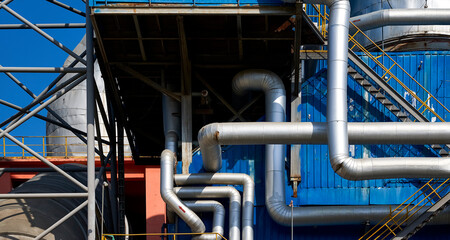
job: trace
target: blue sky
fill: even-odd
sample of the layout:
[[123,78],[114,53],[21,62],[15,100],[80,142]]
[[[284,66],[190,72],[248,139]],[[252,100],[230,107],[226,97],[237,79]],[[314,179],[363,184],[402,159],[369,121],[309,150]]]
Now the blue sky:
[[[7,67],[61,67],[68,55],[43,37],[31,29],[11,30],[0,29],[0,65]],[[81,23],[85,22],[85,18],[74,13],[70,12],[44,0],[15,0],[7,5],[13,10],[21,15],[33,23]],[[21,89],[3,73],[0,73],[0,98],[16,105],[23,107],[33,100]],[[59,74],[12,73],[23,83],[37,95]],[[84,35],[86,29],[44,29],[44,31],[72,50],[77,45]],[[45,122],[36,118],[32,118],[11,133],[15,136],[41,136],[45,135]],[[3,9],[0,9],[0,24],[23,24],[21,22]],[[80,0],[59,0],[59,1],[83,11],[85,10],[84,2]],[[2,105],[0,107],[0,121],[3,121],[16,112],[16,111]],[[47,114],[44,109],[40,114],[46,116]]]

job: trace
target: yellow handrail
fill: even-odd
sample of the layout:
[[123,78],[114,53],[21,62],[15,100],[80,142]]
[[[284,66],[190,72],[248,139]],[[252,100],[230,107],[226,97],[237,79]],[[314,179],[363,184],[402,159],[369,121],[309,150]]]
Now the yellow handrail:
[[[446,121],[433,109],[426,103],[432,99],[437,105],[442,107],[445,112],[450,113],[450,110],[435,97],[415,79],[379,46],[372,40],[352,22],[349,23],[355,27],[356,31],[353,35],[349,35],[349,42],[354,44],[350,48],[353,52],[353,48],[357,47],[383,70],[384,74],[381,75],[384,77],[388,75],[390,77],[384,81],[388,82],[392,78],[407,92],[415,99],[420,103],[420,108],[424,107],[428,111],[441,121],[444,122]],[[406,86],[393,72],[394,67],[399,70],[405,74],[407,78],[411,79],[416,85],[419,90],[423,90],[424,95],[428,95],[423,97],[427,100],[424,100],[416,93]],[[313,16],[319,16],[318,24],[318,28],[321,33],[325,36],[326,30],[323,30],[326,26],[328,18],[328,14],[322,10],[321,5],[310,4],[315,10],[318,14]],[[381,55],[375,57],[354,38],[359,34],[366,38],[379,52],[380,50]],[[388,69],[378,59],[383,56],[387,57],[388,60],[392,62],[392,66]],[[426,112],[423,110],[422,114]]]
[[[21,143],[25,144],[39,154],[45,157],[49,157],[66,158],[74,156],[82,156],[87,154],[86,149],[82,148],[87,145],[83,143],[75,136],[15,136],[15,138],[20,139]],[[6,158],[7,157],[16,157],[25,158],[32,157],[32,155],[27,153],[26,151],[16,144],[11,141],[9,141],[4,136],[1,144],[3,144],[3,150],[1,154],[0,152],[0,157]],[[46,143],[51,139],[55,140],[59,138],[61,143]],[[126,150],[124,154],[128,157],[131,156],[131,151]],[[103,143],[103,149],[108,149],[108,144]],[[52,151],[49,149],[53,147],[53,149],[60,148],[60,151]],[[107,139],[109,138],[103,135],[102,139]],[[128,148],[129,144],[124,144],[125,147]],[[76,147],[77,151],[70,150]]]
[[[353,51],[353,48],[357,47],[383,70],[382,79],[388,79],[384,80],[388,83],[390,79],[393,79],[414,98],[421,103],[420,107],[417,110],[423,109],[422,114],[427,110],[437,117],[440,121],[445,122],[445,120],[436,113],[436,112],[426,103],[432,99],[446,111],[450,113],[449,109],[447,108],[416,80],[407,72],[382,49],[354,24],[350,22],[355,28],[356,32],[352,35],[349,34],[349,42],[354,43],[349,49]],[[396,235],[396,231],[402,230],[401,226],[405,224],[423,208],[432,205],[435,198],[441,199],[440,193],[442,192],[446,193],[449,189],[450,183],[450,179],[445,180],[439,184],[440,180],[438,179],[431,179],[406,200],[395,208],[390,214],[383,219],[359,239],[384,239],[389,236]],[[402,72],[415,83],[421,89],[427,94],[426,100],[422,100],[419,96],[404,84],[393,72],[394,67],[398,68]],[[360,33],[382,53],[378,56],[374,56],[354,38]],[[385,56],[391,61],[392,67],[386,68],[378,59]],[[322,14],[326,19],[318,24],[320,29],[320,23],[324,23],[328,18],[328,14]],[[319,13],[321,9],[314,5],[311,6]]]
[[111,234],[106,233],[102,234],[102,240],[109,240],[108,237],[123,236],[172,236],[173,238],[173,240],[176,240],[176,236],[188,236],[207,235],[215,235],[216,239],[217,240],[218,240],[222,239],[227,240],[224,236],[219,233],[151,233],[131,234]]

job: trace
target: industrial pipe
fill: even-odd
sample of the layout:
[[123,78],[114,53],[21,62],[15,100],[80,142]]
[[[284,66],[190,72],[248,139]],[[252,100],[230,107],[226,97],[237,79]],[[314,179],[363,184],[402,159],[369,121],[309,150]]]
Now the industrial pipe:
[[165,137],[165,148],[170,150],[176,154],[178,149],[178,141],[180,133],[180,122],[181,124],[180,115],[181,117],[180,111],[180,107],[179,102],[168,96],[164,94],[162,96],[163,120],[164,129]]
[[243,193],[242,216],[242,240],[253,240],[254,235],[253,224],[254,199],[255,189],[254,181],[249,175],[240,173],[200,173],[198,174],[179,174],[175,175],[175,181],[176,185],[184,185],[207,184],[222,184],[243,185]]
[[[261,144],[327,144],[327,124],[319,122],[287,122],[283,123],[267,122],[248,122],[244,123],[234,122],[232,123],[214,123],[206,125],[200,129],[198,136],[201,151],[203,156],[206,154],[213,157],[204,160],[209,161],[218,161],[222,157],[214,154],[221,153],[220,145],[238,145]],[[450,143],[450,123],[436,122],[432,123],[412,122],[405,123],[401,122],[350,122],[348,125],[349,143],[354,144],[444,144]]]
[[[224,228],[225,210],[224,206],[219,202],[210,200],[199,200],[197,201],[184,201],[185,205],[191,209],[196,212],[211,212],[213,213],[212,232],[214,233],[218,233],[223,236],[224,234]],[[209,235],[208,238],[211,239],[216,240],[220,240],[221,238],[220,236],[216,237],[216,235]],[[203,236],[202,234],[202,239],[206,239]]]
[[183,221],[185,221],[194,233],[205,233],[205,227],[203,223],[199,217],[191,210],[185,206],[175,194],[173,190],[174,170],[176,162],[176,158],[175,154],[171,151],[166,149],[162,152],[161,157],[161,196],[164,201]]
[[[361,15],[350,18],[350,22],[356,25],[359,29],[363,31],[381,27],[385,26],[396,25],[450,25],[450,9],[435,9],[425,8],[423,9],[387,9],[376,11]],[[350,32],[355,32],[356,28],[352,25],[350,25]]]
[[[266,121],[271,122],[285,122],[285,99],[286,99],[284,87],[282,81],[275,73],[265,70],[256,69],[254,70],[245,70],[238,73],[233,79],[232,87],[234,92],[237,94],[242,94],[249,90],[259,90],[264,91],[265,95],[266,117]],[[211,156],[209,154],[218,149],[211,149],[207,149],[202,149],[204,167],[206,171],[213,172],[220,170],[222,163],[221,159],[212,159],[216,156],[220,156],[220,152],[217,152]],[[269,153],[283,151],[284,147],[282,146],[278,146],[268,145],[266,148],[266,153]],[[199,141],[201,141],[200,136],[199,137]]]
[[178,197],[183,198],[229,198],[229,207],[230,211],[229,218],[229,236],[230,240],[240,240],[240,215],[241,201],[241,197],[238,191],[233,187],[222,186],[224,187],[177,187],[173,188],[173,191]]

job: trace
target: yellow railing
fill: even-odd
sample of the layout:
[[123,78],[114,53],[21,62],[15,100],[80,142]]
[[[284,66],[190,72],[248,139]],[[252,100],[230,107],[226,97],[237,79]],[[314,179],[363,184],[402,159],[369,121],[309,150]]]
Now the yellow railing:
[[[142,237],[144,238],[141,239],[146,239],[143,237],[150,237],[148,236],[163,237],[172,237],[172,239],[170,240],[176,240],[177,236],[187,236],[208,235],[215,235],[215,239],[218,240],[222,239],[227,240],[224,236],[218,233],[152,233],[132,234],[110,234],[104,233],[106,234],[102,234],[102,240],[116,240],[115,237]],[[132,238],[135,239],[137,238]]]
[[[349,49],[353,51],[359,50],[363,53],[378,66],[383,70],[381,76],[388,84],[392,78],[407,92],[421,104],[414,107],[423,114],[427,111],[443,122],[446,121],[429,105],[442,106],[443,112],[450,113],[449,109],[438,100],[413,77],[407,72],[391,57],[380,47],[355,25],[350,22],[355,28],[356,32],[349,36]],[[359,239],[384,239],[390,236],[395,236],[397,232],[402,231],[402,226],[406,225],[412,221],[414,216],[418,216],[425,209],[432,205],[448,192],[450,184],[450,179],[443,180],[437,179],[430,179],[427,183],[420,188],[411,196],[402,203],[393,209],[390,214],[383,219],[363,236]],[[328,18],[328,14],[323,12],[322,8],[312,4],[312,6],[318,14],[313,14],[311,19],[317,18],[322,19],[317,24],[320,32],[326,37],[327,32],[323,30],[323,25],[327,23]],[[357,37],[366,39],[381,53],[377,57],[372,54],[357,41]],[[415,88],[421,91],[421,93],[415,92],[409,88],[393,73],[398,72],[411,81]],[[383,63],[379,61],[380,58],[387,61],[390,67],[386,67]],[[423,95],[422,99],[419,95]]]
[[439,179],[430,179],[427,183],[420,188],[411,196],[402,203],[392,210],[390,214],[383,219],[359,239],[361,240],[376,239],[384,239],[390,236],[396,236],[396,233],[402,230],[402,226],[406,225],[415,218],[412,217],[418,216],[425,210],[440,199],[448,192],[450,184],[450,178],[443,181]]
[[[62,157],[66,158],[74,156],[84,156],[87,154],[86,145],[79,140],[76,136],[16,136],[15,138],[19,140],[34,151],[41,155],[45,157]],[[22,158],[31,157],[33,156],[16,144],[4,137],[3,137],[1,142],[2,146],[0,157],[20,157]],[[109,151],[109,145],[104,143],[102,145],[104,152]],[[125,150],[125,156],[131,156],[131,151]],[[125,143],[125,149],[130,149],[129,148],[129,145]],[[108,141],[108,137],[101,137],[107,141]],[[52,142],[59,142],[57,143],[50,143]],[[96,148],[98,145],[96,142]]]
[[[423,115],[428,112],[444,123],[445,121],[431,106],[442,107],[442,111],[446,113],[450,113],[450,110],[435,97],[412,76],[379,46],[354,24],[351,21],[350,23],[357,31],[349,36],[349,49],[353,51],[358,50],[364,54],[378,66],[382,69],[382,74],[379,75],[388,83],[392,85],[391,80],[392,78],[397,83],[416,100],[419,104],[414,107]],[[326,30],[322,30],[325,26],[328,20],[329,15],[326,12],[326,8],[322,8],[320,6],[311,5],[314,10],[318,13],[312,16],[312,20],[317,19],[321,19],[318,23],[319,29],[326,37]],[[372,54],[356,40],[357,37],[365,39],[372,44],[376,50],[380,52],[380,55],[376,56]],[[406,78],[403,80],[410,80],[411,82],[410,87],[407,86],[393,73],[398,72]],[[386,67],[378,58],[386,59],[390,67]],[[416,92],[410,89],[411,87],[417,89]]]

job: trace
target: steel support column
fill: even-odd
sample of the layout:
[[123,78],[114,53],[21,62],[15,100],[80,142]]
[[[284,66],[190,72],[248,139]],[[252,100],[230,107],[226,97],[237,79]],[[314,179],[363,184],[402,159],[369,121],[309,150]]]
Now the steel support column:
[[94,87],[95,83],[94,74],[94,68],[93,35],[93,30],[90,18],[90,9],[88,1],[86,4],[86,63],[87,61],[86,71],[87,111],[86,116],[87,114],[87,175],[88,197],[88,224],[88,233],[87,231],[88,240],[96,240],[95,211],[95,138],[94,134],[95,130],[94,128],[95,100]]

